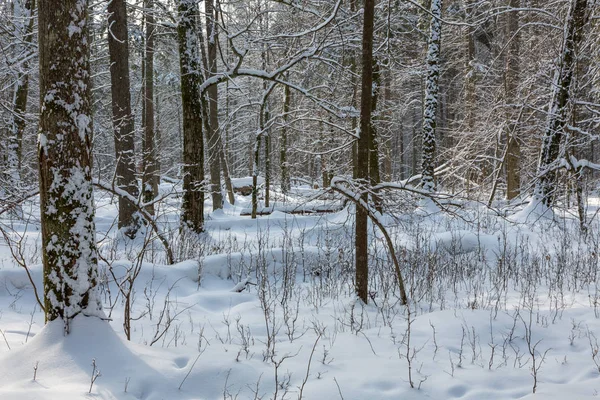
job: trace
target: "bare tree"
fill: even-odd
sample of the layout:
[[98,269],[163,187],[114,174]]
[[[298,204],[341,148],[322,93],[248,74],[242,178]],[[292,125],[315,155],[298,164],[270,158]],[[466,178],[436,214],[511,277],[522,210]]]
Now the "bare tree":
[[435,180],[434,175],[436,155],[436,129],[439,86],[438,85],[440,72],[439,65],[441,37],[441,18],[442,0],[431,0],[431,15],[430,32],[428,44],[427,59],[427,68],[425,86],[422,137],[422,175],[421,182],[424,189],[429,192],[435,192]]
[[[145,34],[144,78],[144,95],[143,100],[144,104],[143,127],[143,163],[142,186],[143,201],[149,203],[155,198],[158,192],[158,177],[155,135],[154,106],[154,39],[155,33],[154,6],[154,0],[145,0],[145,8],[144,12],[146,29]],[[154,214],[154,205],[150,204],[147,208],[149,213]]]
[[198,233],[203,231],[204,217],[204,191],[203,187],[204,171],[204,144],[202,132],[202,105],[199,89],[202,83],[201,64],[199,52],[197,28],[198,10],[197,3],[193,0],[178,0],[178,8],[179,20],[177,29],[178,34],[181,81],[181,91],[183,115],[183,165],[184,181],[183,185],[182,224],[194,232]]
[[[131,108],[129,66],[129,54],[126,5],[125,0],[111,0],[108,5],[108,40],[110,61],[112,110],[116,163],[116,185],[136,199],[138,195],[138,187],[135,175],[134,122]],[[136,216],[136,207],[125,197],[119,195],[119,209],[118,228],[124,228],[129,237],[136,234],[138,223]]]
[[12,106],[12,119],[9,129],[7,160],[9,185],[11,189],[17,188],[21,183],[21,172],[23,156],[23,138],[26,125],[26,113],[29,88],[29,60],[33,52],[31,45],[33,38],[35,0],[13,0],[14,34],[16,41],[14,46],[15,50],[16,70]]
[[[360,134],[357,147],[356,177],[364,187],[360,196],[362,201],[368,204],[368,193],[366,189],[369,184],[369,157],[372,102],[373,95],[372,91],[373,81],[373,37],[374,15],[375,0],[365,0],[363,15],[362,60],[362,73],[360,119]],[[364,303],[368,303],[368,212],[362,207],[356,206],[355,234],[356,262],[356,294]]]
[[586,20],[587,0],[571,0],[568,13],[566,17],[564,38],[553,83],[552,95],[548,110],[548,117],[546,130],[542,141],[537,173],[538,180],[535,186],[533,201],[540,202],[546,206],[551,207],[555,197],[557,165],[564,151],[565,127],[567,123],[567,108],[570,97],[569,93],[576,65],[576,50],[583,37],[583,30]]
[[[220,137],[218,118],[218,87],[214,85],[207,89],[208,101],[208,110],[207,114],[208,120],[206,136],[207,136],[207,151],[210,176],[210,189],[214,210],[223,208],[223,198],[221,188],[221,176],[220,149],[222,152],[222,145]],[[207,76],[214,76],[217,72],[217,26],[215,18],[215,14],[214,0],[205,0],[205,5],[206,47]]]

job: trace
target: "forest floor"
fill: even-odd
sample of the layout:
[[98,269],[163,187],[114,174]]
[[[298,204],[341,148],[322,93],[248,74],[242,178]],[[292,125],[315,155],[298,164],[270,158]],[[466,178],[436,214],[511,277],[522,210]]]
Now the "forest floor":
[[[96,222],[100,256],[101,289],[107,321],[77,316],[67,337],[60,322],[46,325],[26,270],[15,261],[6,240],[0,242],[0,399],[243,399],[340,399],[344,400],[425,399],[587,399],[600,395],[600,285],[599,267],[600,222],[593,219],[585,236],[580,233],[577,219],[570,214],[542,216],[500,208],[494,210],[466,201],[453,211],[427,215],[407,211],[389,214],[383,218],[398,250],[410,301],[409,307],[401,305],[394,271],[381,233],[371,230],[370,302],[365,306],[353,296],[353,208],[320,215],[292,215],[277,211],[254,220],[239,213],[249,207],[249,198],[238,196],[236,205],[208,215],[207,232],[199,238],[178,238],[178,196],[168,196],[158,213],[159,224],[180,262],[166,266],[164,249],[151,231],[141,233],[136,240],[126,240],[117,232],[115,199],[98,192]],[[4,219],[0,222],[11,232],[12,249],[27,267],[39,294],[43,291],[39,230],[39,204],[34,200],[23,205],[23,219]],[[315,194],[307,187],[286,200],[285,206],[301,202],[301,195]],[[131,300],[131,317],[126,319],[124,299],[128,293]],[[588,202],[589,218],[598,211],[598,200]],[[123,327],[130,320],[131,338],[128,342]],[[313,200],[314,205],[327,205],[334,199]],[[166,193],[174,189],[164,183],[160,189]]]

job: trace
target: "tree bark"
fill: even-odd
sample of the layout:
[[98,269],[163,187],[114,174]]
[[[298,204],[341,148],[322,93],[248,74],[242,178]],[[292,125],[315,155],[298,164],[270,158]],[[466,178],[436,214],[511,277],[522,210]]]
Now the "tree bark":
[[[380,173],[379,142],[378,135],[372,120],[370,125],[369,146],[369,171],[370,185],[375,186],[381,182]],[[381,73],[378,61],[374,60],[372,73],[373,79],[373,83],[371,107],[371,114],[375,116],[377,109],[378,103],[381,92]],[[373,193],[372,196],[376,208],[380,213],[382,210],[382,198],[377,194]]]
[[[506,196],[508,200],[514,199],[520,195],[520,160],[521,156],[520,139],[520,133],[518,117],[519,113],[516,106],[518,95],[517,91],[519,80],[520,71],[519,64],[520,48],[519,17],[518,11],[513,11],[508,13],[507,18],[507,36],[510,41],[506,58],[505,79],[505,87],[507,110],[507,116],[506,141],[507,145],[506,164],[506,171],[507,191]],[[509,0],[509,6],[514,9],[520,8],[520,0]]]
[[[135,172],[134,125],[134,119],[131,108],[129,66],[129,55],[126,5],[125,0],[111,0],[108,5],[108,22],[109,28],[108,39],[110,63],[111,81],[112,110],[116,165],[116,183],[117,187],[129,193],[133,198],[137,198],[139,193]],[[128,200],[120,195],[119,201],[118,228],[123,229],[128,236],[134,236],[139,226],[139,222],[136,216],[137,208]]]
[[[223,209],[223,198],[221,188],[221,162],[219,150],[222,146],[220,138],[218,115],[218,89],[217,85],[213,85],[207,89],[208,103],[208,122],[207,137],[208,147],[207,151],[210,176],[210,188],[213,206],[213,210]],[[207,77],[217,74],[217,36],[216,32],[214,0],[205,0],[205,16],[207,51]]]
[[16,50],[16,59],[19,60],[14,87],[13,108],[13,112],[8,141],[8,152],[7,157],[9,190],[13,190],[17,188],[21,185],[22,177],[21,173],[23,156],[23,138],[26,125],[26,115],[29,84],[29,63],[28,59],[33,50],[30,47],[32,42],[34,21],[33,12],[35,9],[35,0],[14,0],[13,5],[13,16],[15,20],[15,36],[18,40],[15,46]]
[[198,8],[196,0],[179,0],[178,4],[179,22],[177,30],[178,34],[180,64],[183,119],[183,174],[184,172],[182,211],[182,226],[196,233],[203,232],[204,216],[204,192],[203,188],[204,170],[204,145],[202,129],[202,104],[199,94],[199,89],[202,82],[201,63],[199,52],[197,28]]
[[[360,135],[357,146],[356,169],[358,183],[363,186],[360,195],[361,201],[368,205],[369,167],[369,151],[372,103],[373,67],[373,33],[375,0],[364,0],[362,47],[362,72],[360,122]],[[368,303],[368,212],[362,207],[356,206],[355,234],[356,264],[356,279],[355,284],[356,294],[364,303]]]
[[290,103],[291,99],[290,88],[286,85],[284,88],[283,113],[283,124],[280,137],[280,158],[281,180],[281,188],[283,193],[286,194],[290,192],[290,180],[289,167],[287,159],[288,144],[287,129],[287,125],[289,117]]
[[[158,195],[158,174],[156,162],[157,158],[156,154],[155,137],[154,108],[154,38],[155,26],[153,4],[153,0],[146,0],[145,9],[145,20],[146,24],[145,43],[144,72],[144,108],[143,145],[143,164],[142,187],[143,201],[147,203],[152,201]],[[154,205],[150,204],[147,208],[148,212],[152,215],[154,214]]]
[[436,155],[436,125],[438,98],[439,86],[438,87],[439,75],[439,66],[441,35],[441,16],[442,0],[431,0],[431,12],[430,35],[428,43],[427,62],[427,69],[425,85],[422,137],[422,175],[421,182],[424,190],[430,192],[435,192],[435,182],[434,174]]
[[567,119],[567,107],[569,100],[569,92],[576,62],[575,52],[583,36],[583,29],[586,18],[587,0],[571,0],[565,24],[565,34],[554,79],[552,95],[548,111],[547,127],[542,141],[537,173],[538,180],[535,186],[533,201],[540,202],[550,208],[553,204],[556,188],[556,164],[561,154],[561,146],[565,138],[564,130]]
[[44,298],[46,322],[61,318],[68,334],[70,321],[77,315],[102,315],[101,306],[96,288],[98,280],[91,167],[91,133],[90,54],[88,31],[87,0],[65,0],[58,2],[50,0],[39,0],[39,12],[40,106],[41,111],[38,147],[40,178],[40,191],[44,276]]

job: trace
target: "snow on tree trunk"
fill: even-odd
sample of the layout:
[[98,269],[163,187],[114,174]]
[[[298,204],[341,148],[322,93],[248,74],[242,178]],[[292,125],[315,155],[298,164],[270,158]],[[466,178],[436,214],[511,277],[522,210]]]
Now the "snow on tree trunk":
[[[145,41],[144,78],[144,101],[143,154],[142,194],[144,202],[150,202],[155,198],[158,193],[158,174],[155,138],[154,107],[154,36],[155,26],[153,4],[153,0],[146,0],[145,9],[145,20],[146,24]],[[150,214],[154,214],[154,205],[148,205],[147,210]]]
[[552,94],[548,112],[548,118],[546,130],[542,141],[537,173],[538,179],[535,186],[533,199],[533,203],[541,203],[547,207],[551,207],[553,202],[556,188],[556,164],[559,160],[562,152],[564,152],[565,126],[567,122],[567,107],[569,100],[569,92],[576,63],[575,52],[579,43],[582,39],[586,16],[587,0],[572,0],[569,7],[569,11],[566,18],[564,37],[562,47],[554,77]]
[[280,137],[280,159],[281,181],[281,189],[284,194],[290,193],[290,182],[289,167],[287,159],[288,144],[287,127],[289,116],[291,94],[289,86],[285,85],[284,89],[283,112],[283,120]]
[[430,35],[428,45],[424,103],[422,137],[422,175],[421,182],[424,190],[431,192],[435,191],[434,173],[436,152],[436,119],[438,100],[438,93],[440,47],[441,39],[441,16],[442,0],[431,0],[431,12]]
[[[127,17],[125,0],[111,0],[107,10],[109,14],[108,19],[109,30],[108,39],[110,61],[112,108],[116,164],[116,183],[119,188],[124,190],[134,198],[138,198],[138,187],[135,175],[134,132],[134,120],[131,109],[129,67],[129,56],[127,22]],[[128,235],[134,235],[137,230],[136,207],[125,197],[119,196],[119,209],[118,228],[125,228]]]
[[39,6],[40,95],[41,107],[38,149],[39,153],[41,215],[44,274],[44,297],[46,321],[63,318],[67,334],[70,321],[78,314],[101,316],[101,307],[96,287],[98,278],[91,168],[91,107],[89,50],[87,12],[88,0],[40,0]]
[[193,0],[180,0],[178,4],[179,22],[177,30],[178,35],[180,62],[182,106],[183,112],[183,169],[184,177],[183,188],[184,192],[182,206],[182,225],[197,233],[203,232],[204,214],[204,193],[203,189],[204,167],[204,149],[202,129],[202,104],[199,94],[199,88],[202,82],[202,75],[200,69],[201,63],[199,53],[197,28],[198,8],[197,3]]
[[33,26],[34,20],[32,11],[35,9],[35,0],[14,0],[13,4],[14,34],[16,41],[14,45],[15,53],[13,58],[17,61],[15,67],[15,77],[13,97],[13,109],[12,120],[9,128],[9,132],[7,154],[7,167],[8,182],[10,190],[18,188],[21,183],[22,149],[23,137],[26,125],[26,110],[29,86],[29,62],[28,60],[32,53],[31,44],[33,36]]

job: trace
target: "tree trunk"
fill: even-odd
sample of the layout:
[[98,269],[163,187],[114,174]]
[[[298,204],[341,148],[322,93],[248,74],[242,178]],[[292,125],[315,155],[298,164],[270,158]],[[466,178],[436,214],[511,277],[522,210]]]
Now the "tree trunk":
[[582,39],[586,16],[587,0],[571,0],[567,16],[565,33],[558,65],[555,74],[551,100],[548,110],[548,118],[547,127],[542,141],[537,173],[538,179],[535,186],[533,201],[540,202],[549,208],[553,205],[556,187],[556,162],[560,159],[561,149],[565,136],[564,128],[567,120],[567,107],[569,99],[569,92],[576,62],[575,52],[579,43]]
[[439,89],[438,85],[439,77],[439,66],[441,35],[441,16],[442,0],[431,0],[431,12],[430,35],[428,44],[427,61],[427,72],[425,84],[425,92],[422,135],[422,175],[421,182],[424,190],[430,192],[435,192],[434,172],[436,155],[436,121]]
[[[380,175],[379,154],[379,144],[378,133],[373,124],[372,120],[370,125],[369,146],[369,172],[370,184],[373,186],[378,185],[381,181]],[[371,107],[371,111],[372,115],[376,113],[378,102],[381,92],[381,73],[379,63],[375,60],[373,64],[373,69],[372,73],[373,79],[373,85]],[[374,193],[372,196],[376,209],[380,212],[382,212],[382,200],[380,196]]]
[[23,155],[22,146],[24,133],[26,125],[26,114],[29,83],[29,63],[28,59],[32,53],[31,44],[33,37],[33,30],[34,22],[33,11],[35,8],[35,0],[14,0],[13,5],[13,15],[15,22],[15,36],[17,39],[15,46],[15,58],[18,62],[14,86],[13,111],[8,141],[8,152],[7,157],[9,190],[13,190],[21,186],[22,176],[21,172]]
[[283,125],[281,130],[280,143],[280,158],[281,180],[281,188],[283,193],[286,194],[290,191],[290,180],[289,167],[287,159],[288,144],[287,131],[287,125],[289,117],[289,113],[291,97],[289,85],[284,87],[283,116]]
[[182,211],[182,226],[196,233],[203,232],[204,214],[204,193],[203,189],[204,169],[204,146],[202,128],[202,104],[199,94],[199,88],[202,82],[202,77],[200,68],[201,64],[198,47],[197,23],[198,13],[198,7],[195,0],[179,0],[178,4],[179,22],[177,30],[178,34],[180,64],[183,119],[183,174],[184,172]]
[[[467,128],[472,134],[475,124],[475,104],[476,100],[475,96],[476,84],[476,78],[475,69],[473,65],[475,61],[475,28],[471,26],[468,26],[464,28],[466,32],[464,39],[466,43],[465,72],[465,93],[464,97],[465,105],[465,120]],[[467,23],[472,23],[471,13],[473,8],[473,0],[469,0],[465,3],[468,9],[466,20]]]
[[[223,209],[223,198],[221,188],[221,166],[219,154],[219,150],[222,146],[220,138],[218,115],[218,89],[217,85],[213,85],[207,89],[208,101],[208,122],[207,137],[208,147],[207,151],[210,176],[210,188],[213,205],[213,210]],[[208,77],[215,75],[217,72],[217,37],[216,32],[214,0],[205,0],[205,14],[207,53],[207,64],[206,68]]]
[[[271,173],[271,156],[270,152],[271,148],[271,140],[268,127],[265,135],[264,147],[265,155],[265,207],[270,207],[270,195]],[[266,121],[268,121],[270,117],[269,111],[267,109],[265,117]]]
[[[520,45],[519,22],[519,15],[517,11],[512,11],[507,14],[507,36],[510,41],[506,58],[505,81],[505,87],[507,110],[507,117],[508,121],[506,131],[506,142],[507,148],[506,161],[507,199],[510,200],[520,195],[520,159],[521,155],[520,142],[520,133],[518,117],[519,113],[516,106],[518,95],[517,91],[519,80],[520,71],[519,67]],[[509,0],[509,6],[512,8],[520,8],[520,0]]]
[[77,315],[102,315],[101,306],[97,292],[97,254],[95,236],[91,162],[91,128],[90,57],[87,8],[89,3],[85,0],[39,0],[39,48],[41,113],[38,148],[40,176],[40,191],[44,276],[44,298],[46,322],[61,318],[64,322],[68,334],[70,321]]
[[[116,163],[116,184],[118,188],[124,190],[134,198],[138,198],[138,187],[135,175],[134,130],[134,119],[131,108],[130,93],[129,57],[126,6],[125,0],[111,0],[108,5],[108,20],[109,30],[108,39],[110,63],[113,125]],[[119,206],[118,225],[119,229],[123,228],[128,236],[134,236],[138,228],[138,221],[136,217],[136,207],[122,195],[119,199]]]
[[[144,105],[143,148],[143,166],[142,187],[143,201],[147,203],[152,201],[158,195],[158,180],[156,160],[155,134],[154,119],[154,39],[155,23],[154,19],[153,0],[146,0],[145,11],[146,31],[145,38],[144,79]],[[149,204],[147,210],[152,216],[154,213],[154,204]]]
[[[373,73],[373,32],[375,0],[365,0],[364,7],[362,45],[362,74],[360,120],[360,134],[357,147],[356,167],[357,178],[360,184],[364,185],[360,195],[360,201],[368,205],[369,165],[369,151],[371,120]],[[368,214],[364,207],[356,206],[355,234],[356,264],[356,276],[355,287],[357,296],[366,304],[368,300]]]

